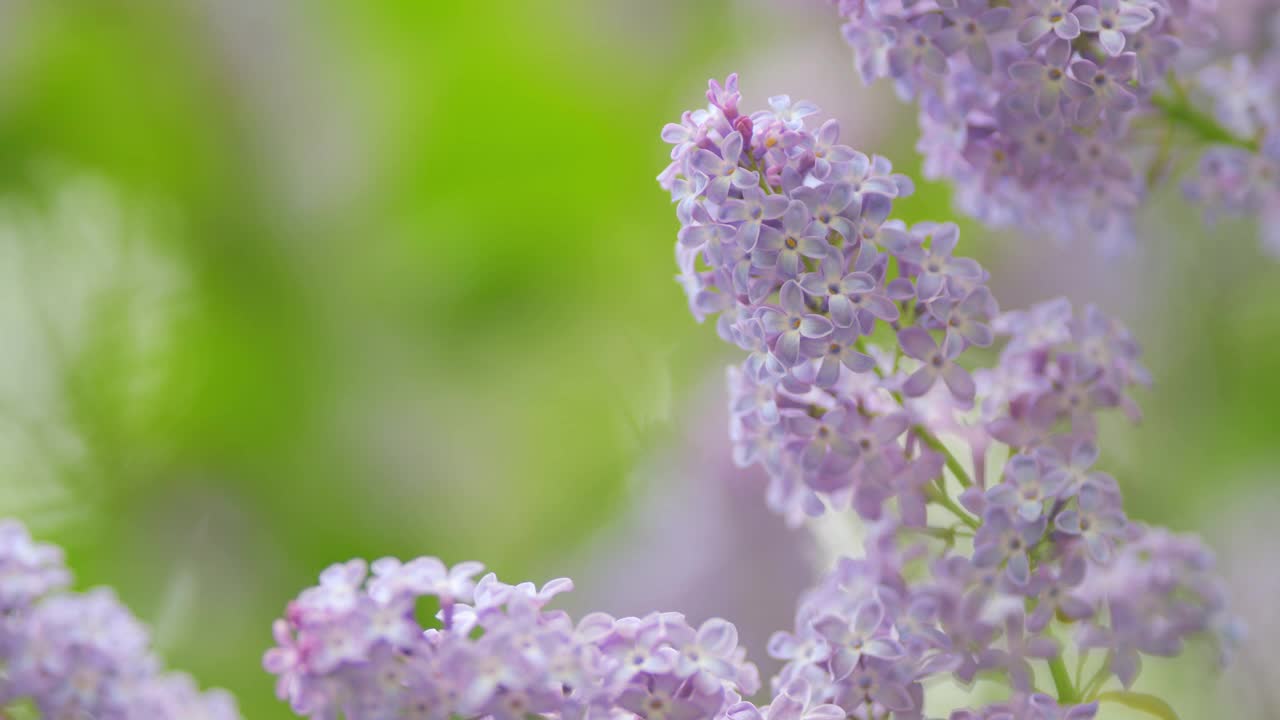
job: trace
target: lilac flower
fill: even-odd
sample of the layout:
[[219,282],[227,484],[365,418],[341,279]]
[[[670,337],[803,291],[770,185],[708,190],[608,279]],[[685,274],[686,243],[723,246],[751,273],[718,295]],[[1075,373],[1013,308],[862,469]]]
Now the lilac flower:
[[698,149],[692,156],[691,163],[694,168],[706,176],[709,181],[705,192],[712,201],[719,203],[724,201],[731,188],[743,189],[757,185],[758,174],[740,166],[744,140],[739,132],[732,132],[725,137],[719,148],[719,155],[705,149]]
[[735,626],[721,618],[713,618],[704,622],[698,629],[692,641],[680,648],[680,656],[674,667],[678,675],[684,677],[692,677],[703,686],[704,691],[712,692],[722,682],[736,683],[739,671],[733,656],[738,647],[738,634]]
[[853,162],[867,163],[866,157],[858,153],[848,146],[838,144],[840,130],[838,121],[830,119],[821,126],[814,139],[811,150],[814,157],[814,165],[813,172],[814,176],[820,179],[826,179],[831,175],[833,167]]
[[[855,310],[857,309],[851,296],[858,296],[860,300],[863,295],[873,292],[877,284],[872,276],[864,272],[845,273],[845,262],[843,254],[839,249],[831,248],[821,263],[817,272],[804,274],[800,280],[801,287],[811,296],[826,300],[832,320],[838,328],[848,328],[854,325],[856,319]],[[893,311],[896,318],[896,307]]]
[[972,66],[984,73],[991,73],[993,65],[992,54],[988,36],[1005,28],[1012,17],[1012,11],[1006,7],[990,8],[987,0],[952,0],[953,7],[943,6],[945,15],[954,24],[942,31],[936,39],[937,45],[949,56],[963,48]]
[[787,282],[780,291],[780,308],[762,307],[760,318],[767,333],[775,337],[772,354],[785,367],[793,367],[801,361],[801,338],[815,339],[826,337],[832,333],[834,326],[826,317],[807,311],[803,298],[803,292],[798,283],[793,280]]
[[[957,597],[948,597],[949,608],[942,610],[943,628],[951,643],[950,651],[959,659],[959,665],[955,670],[955,678],[966,684],[972,683],[979,671],[987,668],[986,663],[990,658],[984,654],[998,634],[998,629],[984,617],[987,607],[985,594],[979,590],[961,586]],[[956,556],[957,564],[971,569],[970,565],[964,558]]]
[[1072,306],[1064,297],[1032,306],[1029,310],[1005,313],[996,320],[995,328],[998,333],[1012,336],[1005,352],[1010,355],[1039,351],[1071,339]]
[[990,346],[994,340],[994,335],[988,323],[998,312],[994,298],[986,287],[978,287],[956,302],[946,298],[941,298],[929,304],[929,311],[933,317],[944,326],[948,335],[958,335],[970,344],[982,347]]
[[1060,655],[1060,647],[1056,641],[1047,637],[1028,636],[1025,631],[1023,615],[1019,612],[1013,612],[1004,621],[1005,650],[993,649],[986,652],[983,663],[986,667],[1002,669],[1007,672],[1013,688],[1018,691],[1027,692],[1032,689],[1032,680],[1034,676],[1029,659],[1049,660]]
[[901,667],[889,661],[878,659],[869,659],[859,665],[848,678],[848,683],[842,686],[843,696],[836,699],[836,703],[848,711],[875,704],[895,714],[907,712],[918,708],[910,689],[911,682],[905,677]]
[[906,278],[899,278],[892,283],[885,284],[886,256],[871,249],[858,247],[855,251],[854,270],[871,276],[874,282],[873,286],[865,290],[856,289],[847,296],[853,309],[857,327],[862,334],[869,335],[874,332],[877,320],[893,324],[899,320],[900,313],[892,298],[895,291],[894,283],[910,283]]
[[1122,511],[1114,506],[1108,493],[1096,483],[1088,482],[1079,491],[1077,508],[1065,510],[1055,518],[1055,525],[1059,531],[1082,537],[1091,559],[1101,564],[1108,564],[1112,556],[1115,541],[1123,536],[1127,521]]
[[805,118],[817,114],[820,109],[814,104],[804,100],[793,103],[791,97],[785,94],[771,97],[767,100],[773,113],[788,129],[797,130],[803,127]]
[[850,207],[859,208],[865,224],[863,229],[870,231],[885,219],[891,207],[891,199],[909,196],[913,191],[914,187],[906,176],[892,173],[892,167],[886,159],[880,156],[869,158],[864,154],[856,152],[854,158],[842,168],[846,171],[846,179],[854,193]]
[[722,246],[734,238],[736,232],[732,226],[721,223],[713,222],[705,209],[700,206],[691,211],[689,222],[679,232],[678,239],[682,248],[693,251],[704,250],[710,255],[721,255],[723,251]]
[[1011,64],[1009,70],[1010,76],[1026,89],[1027,95],[1034,104],[1036,113],[1042,118],[1048,118],[1056,115],[1061,105],[1063,96],[1070,79],[1067,73],[1067,64],[1070,57],[1070,45],[1065,41],[1056,41],[1049,45],[1042,59],[1021,60]]
[[899,343],[906,354],[923,364],[907,379],[902,391],[909,397],[921,397],[934,385],[940,376],[956,398],[966,402],[974,398],[975,387],[969,373],[953,361],[963,351],[963,341],[957,336],[948,336],[940,348],[928,332],[916,326],[902,330],[898,335]]
[[1083,123],[1092,121],[1105,111],[1113,122],[1113,128],[1116,122],[1136,106],[1136,98],[1127,86],[1136,72],[1136,57],[1131,54],[1123,54],[1111,59],[1101,66],[1087,59],[1076,60],[1069,66],[1075,82],[1067,84],[1067,91],[1077,103],[1076,118]]
[[942,19],[936,15],[927,15],[914,25],[908,25],[904,28],[896,46],[888,51],[887,58],[889,73],[896,78],[902,78],[919,69],[935,75],[944,75],[947,69],[946,54],[938,45],[936,39],[942,32]]
[[913,599],[904,612],[898,617],[895,627],[902,645],[913,655],[922,655],[929,650],[950,650],[951,640],[939,627],[939,604],[936,599],[923,594]]
[[1230,643],[1232,638],[1221,634],[1223,630],[1229,631],[1233,623],[1227,610],[1222,580],[1214,576],[1213,556],[1197,538],[1175,534],[1163,529],[1133,527],[1112,564],[1090,567],[1089,580],[1080,590],[1094,596],[1096,602],[1123,603],[1127,618],[1135,621],[1122,627],[1112,620],[1113,630],[1127,633],[1126,644],[1144,653],[1168,657],[1181,652],[1185,638],[1207,632],[1220,647]]
[[1114,386],[1107,382],[1102,368],[1084,361],[1081,357],[1071,354],[1062,354],[1057,357],[1055,363],[1048,368],[1052,373],[1049,386],[1037,402],[1043,412],[1070,418],[1073,423],[1085,427],[1091,426],[1093,414],[1098,408],[1113,407],[1119,404],[1119,395]]
[[892,481],[892,491],[897,500],[903,524],[908,527],[923,527],[927,525],[927,505],[929,501],[928,487],[943,474],[944,460],[940,453],[926,452],[897,472]]
[[790,661],[803,665],[811,665],[823,663],[830,658],[832,651],[831,645],[822,637],[816,634],[811,637],[801,637],[782,631],[778,631],[771,636],[768,645],[768,654],[775,659]]
[[1040,465],[1036,458],[1025,455],[1019,455],[1010,459],[1005,471],[1006,481],[987,490],[986,501],[994,506],[1003,507],[1016,513],[1021,520],[1033,524],[1043,516],[1046,502],[1057,499],[1066,485],[1066,478],[1055,475],[1042,475]]
[[1108,605],[1109,628],[1095,624],[1085,625],[1078,640],[1082,649],[1107,649],[1106,665],[1127,689],[1132,686],[1141,668],[1141,659],[1137,648],[1142,643],[1143,625],[1141,618],[1125,600],[1113,598]]
[[137,716],[148,718],[172,718],[176,720],[236,720],[240,717],[234,698],[225,691],[213,690],[202,693],[189,676],[177,673],[170,673],[153,678],[138,689]]
[[851,415],[848,433],[850,442],[860,458],[865,460],[879,455],[887,449],[897,449],[898,438],[908,429],[909,419],[905,414],[894,412],[867,419],[859,415]]
[[740,223],[736,235],[737,242],[748,251],[754,248],[758,240],[763,222],[781,217],[788,207],[788,200],[783,196],[766,194],[760,188],[753,186],[742,189],[742,200],[734,199],[727,200],[722,206],[720,216],[722,221]]
[[802,354],[815,357],[821,357],[821,364],[814,378],[814,382],[822,388],[833,388],[840,379],[842,367],[854,373],[865,373],[873,369],[875,362],[870,356],[856,349],[854,344],[859,337],[856,328],[852,327],[841,328],[837,327],[830,336],[822,339],[802,339]]
[[[889,236],[889,250],[902,260],[918,265],[921,269],[916,280],[918,298],[922,301],[933,301],[946,290],[948,281],[972,282],[981,278],[982,271],[975,261],[965,258],[953,258],[952,254],[959,240],[959,228],[952,223],[935,224],[927,223],[915,226],[911,234],[894,233]],[[923,240],[928,240],[930,246],[927,250],[922,247]]]
[[1098,0],[1098,6],[1082,5],[1074,10],[1083,31],[1096,32],[1100,43],[1110,56],[1117,56],[1125,49],[1126,33],[1133,33],[1154,22],[1155,17],[1151,10],[1140,4],[1127,0]]
[[97,588],[81,595],[63,591],[70,579],[60,548],[34,542],[22,524],[9,518],[0,520],[0,641],[0,665],[6,669],[0,681],[0,705],[8,712],[15,704],[45,718],[102,718],[106,720],[145,718],[157,720],[239,720],[234,700],[223,691],[200,692],[190,677],[177,673],[164,673],[151,648],[148,632],[108,588]]
[[831,249],[826,240],[826,234],[822,227],[812,221],[812,217],[807,206],[799,200],[792,200],[782,218],[782,231],[769,226],[762,226],[757,247],[760,253],[753,255],[753,265],[763,268],[777,267],[786,278],[793,278],[798,276],[805,257],[817,260],[825,258]]
[[893,660],[903,655],[903,648],[884,633],[882,625],[885,618],[885,608],[878,599],[872,598],[860,604],[852,613],[852,620],[836,615],[826,615],[814,621],[813,627],[828,643],[834,650],[830,660],[832,673],[836,682],[845,679],[854,671],[864,656]]
[[[427,594],[436,596],[447,615],[447,608],[457,602],[469,602],[476,587],[474,579],[484,568],[483,564],[472,562],[461,563],[450,569],[436,558],[422,556],[404,565],[394,558],[383,558],[372,565],[374,576],[369,582],[370,594],[385,603],[396,597],[411,594]],[[358,579],[352,574],[347,574],[348,587],[353,591],[363,577],[362,570]]]
[[856,456],[856,451],[846,437],[845,430],[848,414],[842,409],[837,408],[824,414],[821,418],[814,418],[807,415],[795,415],[787,417],[784,421],[800,450],[801,465],[810,470],[823,470],[830,473],[842,472],[852,465]]
[[1038,599],[1035,609],[1027,618],[1026,628],[1034,633],[1039,633],[1049,624],[1055,614],[1071,620],[1081,620],[1092,616],[1095,610],[1090,603],[1078,595],[1076,591],[1085,579],[1086,562],[1079,553],[1071,553],[1063,559],[1060,570],[1056,572],[1048,566],[1038,568],[1028,587],[1028,596]]
[[1072,40],[1080,35],[1082,25],[1078,9],[1072,10],[1078,0],[1029,0],[1032,12],[1018,28],[1017,39],[1024,44],[1034,43],[1051,32],[1063,40]]
[[739,116],[739,105],[741,98],[741,94],[739,90],[739,79],[737,73],[731,73],[722,87],[715,79],[710,80],[706,96],[712,107],[716,108],[730,122],[734,121]]
[[645,683],[631,685],[619,696],[618,707],[647,720],[702,720],[713,718],[722,705],[723,700],[720,694],[699,692],[695,685],[683,683],[678,677],[667,675],[659,675]]
[[805,203],[813,219],[814,228],[822,231],[824,238],[833,232],[845,238],[853,237],[854,224],[848,218],[841,215],[848,209],[855,214],[860,208],[850,208],[855,196],[853,188],[846,183],[830,184],[823,190],[807,187],[798,188],[791,196]]
[[25,611],[33,601],[47,594],[65,588],[70,582],[70,574],[63,564],[63,554],[59,547],[34,542],[23,525],[15,520],[3,518],[0,522],[0,614],[10,614]]
[[1247,137],[1275,127],[1280,119],[1280,98],[1277,98],[1274,77],[1269,66],[1275,62],[1256,64],[1246,55],[1239,54],[1230,58],[1230,65],[1222,64],[1205,68],[1200,74],[1201,84],[1214,100],[1213,112],[1216,118],[1228,128]]
[[[810,684],[802,678],[798,678],[786,684],[776,696],[768,708],[767,716],[768,720],[840,720],[845,717],[845,711],[838,706],[831,704],[818,704]],[[739,720],[731,714],[730,717]]]
[[772,383],[758,381],[749,374],[736,367],[729,367],[727,373],[731,399],[731,410],[736,414],[753,414],[768,425],[776,425],[780,420],[780,414],[778,409],[776,389]]
[[1140,34],[1127,40],[1126,47],[1137,59],[1139,71],[1138,77],[1143,84],[1150,84],[1164,76],[1178,55],[1182,47],[1181,39],[1168,35],[1159,35],[1152,37]]
[[973,561],[977,568],[992,568],[1004,566],[1009,580],[1017,586],[1023,587],[1030,581],[1030,567],[1029,550],[1043,537],[1045,526],[1044,521],[1024,522],[1017,521],[1002,507],[989,508],[983,518],[983,522],[975,537]]
[[1037,450],[1036,455],[1046,470],[1045,481],[1059,487],[1061,496],[1075,496],[1087,481],[1107,483],[1102,474],[1089,471],[1099,457],[1098,446],[1090,439],[1086,438],[1078,441],[1071,446],[1070,453],[1065,457],[1054,447],[1043,447]]

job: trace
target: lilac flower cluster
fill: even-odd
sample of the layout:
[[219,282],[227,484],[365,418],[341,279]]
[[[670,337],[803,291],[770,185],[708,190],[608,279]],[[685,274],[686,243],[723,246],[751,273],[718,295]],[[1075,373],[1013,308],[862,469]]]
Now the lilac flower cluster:
[[[978,711],[958,711],[952,718],[1091,718],[1110,677],[1130,693],[1140,655],[1176,655],[1191,637],[1223,638],[1230,621],[1210,557],[1198,541],[1144,528],[1126,518],[1117,481],[1098,469],[1098,413],[1116,408],[1138,419],[1132,388],[1150,383],[1135,341],[1124,327],[1092,306],[1077,314],[1064,299],[1000,314],[980,264],[955,254],[959,232],[952,224],[904,224],[889,218],[893,200],[912,188],[884,162],[840,145],[834,120],[809,130],[810,105],[774,97],[770,110],[743,116],[735,76],[722,86],[712,80],[708,108],[686,114],[662,133],[674,147],[671,163],[658,179],[677,202],[679,278],[697,318],[718,312],[717,332],[749,355],[730,372],[731,432],[738,463],[763,466],[771,478],[766,502],[795,525],[830,510],[852,509],[866,524],[865,558],[843,562],[800,602],[794,632],[775,635],[769,652],[788,664],[774,682],[774,691],[823,717],[838,711],[857,718],[922,718],[925,680],[944,675],[969,685],[982,673],[1010,686],[1009,701]],[[996,365],[970,373],[966,350],[1001,346]],[[1057,697],[1038,691],[1036,666],[1049,671]],[[1065,667],[1068,656],[1079,662],[1075,678]]]
[[33,542],[25,528],[15,520],[0,521],[0,661],[5,669],[0,679],[0,717],[11,707],[31,707],[44,718],[93,718],[103,720],[233,720],[239,717],[234,701],[225,692],[213,691],[202,694],[187,675],[161,672],[159,660],[152,654],[147,632],[109,590],[100,588],[81,595],[64,591],[71,577],[63,565],[60,548]]
[[1236,55],[1228,65],[1212,66],[1201,72],[1199,85],[1212,101],[1214,116],[1222,126],[1244,137],[1260,138],[1259,149],[1223,144],[1209,149],[1200,158],[1197,174],[1184,183],[1184,192],[1191,199],[1203,205],[1210,222],[1222,215],[1250,215],[1258,217],[1264,247],[1275,256],[1280,257],[1280,46],[1274,46],[1255,62],[1245,55]]
[[[1183,131],[1196,142],[1235,147],[1233,166],[1245,163],[1241,155],[1257,156],[1256,133],[1235,125],[1217,126],[1189,102],[1175,71],[1185,64],[1184,47],[1208,47],[1214,38],[1213,4],[1175,0],[919,0],[831,0],[844,20],[844,35],[855,51],[857,66],[865,82],[891,77],[900,96],[917,101],[926,177],[952,180],[959,209],[992,225],[1031,228],[1063,238],[1096,237],[1108,246],[1130,241],[1134,212],[1152,184],[1168,172],[1173,151],[1183,144],[1174,131]],[[1230,174],[1220,160],[1206,160],[1214,169]],[[1244,179],[1236,174],[1218,183]]]
[[[576,623],[564,612],[544,609],[554,596],[573,587],[568,579],[555,580],[538,589],[532,584],[506,585],[490,574],[474,582],[483,566],[467,562],[449,569],[436,558],[424,557],[405,563],[386,557],[368,566],[360,559],[333,566],[321,573],[319,586],[304,590],[274,627],[278,645],[265,655],[265,669],[279,676],[277,691],[300,716],[355,720],[477,718],[520,720],[533,716],[584,719],[633,715],[656,720],[710,720],[760,687],[756,668],[746,661],[733,624],[716,618],[694,628],[678,613],[654,613],[643,618],[615,618],[602,613],[589,614]],[[429,628],[418,623],[416,608],[427,597],[439,607]]]

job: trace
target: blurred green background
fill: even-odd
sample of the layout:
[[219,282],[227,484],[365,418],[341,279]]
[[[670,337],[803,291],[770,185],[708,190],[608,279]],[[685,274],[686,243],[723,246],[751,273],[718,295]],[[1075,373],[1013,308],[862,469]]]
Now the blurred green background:
[[[652,458],[724,432],[701,408],[722,403],[720,368],[734,353],[690,319],[673,277],[674,214],[653,179],[667,158],[657,130],[702,99],[706,78],[739,69],[750,107],[781,91],[813,98],[842,120],[849,140],[917,174],[912,115],[882,89],[862,90],[823,3],[776,0],[498,2],[494,3],[181,0],[4,1],[0,14],[0,514],[21,517],[38,537],[65,545],[80,588],[109,583],[153,627],[168,664],[235,692],[249,719],[289,717],[258,664],[275,616],[329,562],[359,556],[436,554],[450,562],[478,558],[508,579],[545,578],[589,566],[591,544],[643,508]],[[1148,413],[1142,428],[1108,425],[1107,463],[1129,490],[1132,515],[1184,529],[1235,528],[1231,507],[1274,508],[1280,392],[1280,268],[1263,259],[1248,225],[1206,229],[1171,196],[1147,213],[1143,245],[1128,257],[1099,260],[1088,237],[1060,248],[965,227],[968,250],[993,268],[1006,308],[1066,293],[1127,318],[1144,344],[1158,384],[1141,398]],[[907,220],[949,216],[947,189],[926,184],[898,213]],[[678,473],[697,483],[713,473],[695,463]],[[723,462],[728,445],[714,445],[698,462]]]

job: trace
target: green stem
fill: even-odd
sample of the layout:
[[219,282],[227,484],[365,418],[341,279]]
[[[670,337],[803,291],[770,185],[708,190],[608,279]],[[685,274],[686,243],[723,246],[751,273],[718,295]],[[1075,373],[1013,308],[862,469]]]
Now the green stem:
[[[962,487],[969,487],[973,484],[971,479],[959,461],[941,441],[927,429],[920,425],[913,425],[912,430],[923,443],[944,456],[946,467],[950,469]],[[946,492],[941,478],[937,488],[930,487],[926,492],[930,501],[935,502],[950,511],[960,520],[971,528],[976,530],[981,524],[953,501]],[[864,336],[855,339],[855,346],[860,352],[867,353]],[[900,407],[906,407],[901,393],[894,391],[890,393]],[[884,374],[877,365],[873,371],[883,379]],[[895,366],[898,357],[895,353]]]
[[1110,656],[1108,655],[1101,666],[1085,685],[1082,689],[1082,697],[1087,700],[1091,700],[1095,698],[1098,692],[1109,677],[1110,673]]
[[751,161],[747,168],[758,174],[758,183],[762,190],[767,194],[774,194],[775,192],[771,186],[767,183],[764,170],[760,166],[756,158],[748,153]]
[[1154,95],[1151,99],[1152,104],[1163,112],[1172,125],[1185,129],[1202,141],[1211,144],[1223,144],[1239,147],[1255,153],[1259,151],[1259,144],[1256,139],[1242,139],[1222,126],[1210,115],[1193,106],[1184,95],[1175,89],[1174,95]]
[[967,488],[973,484],[971,479],[959,461],[949,449],[935,436],[922,426],[916,424],[912,429],[923,443],[944,456],[946,465],[956,477],[961,486]]
[[953,546],[958,535],[957,530],[950,528],[943,528],[928,526],[923,528],[914,528],[912,527],[904,528],[905,531],[912,532],[943,541],[949,546]]
[[1079,654],[1076,670],[1075,670],[1073,683],[1076,687],[1083,688],[1081,684],[1084,668],[1091,652],[1086,650]]
[[935,486],[929,486],[926,490],[926,495],[929,500],[948,510],[959,520],[974,530],[978,529],[981,523],[970,515],[947,495],[945,491]]
[[1060,654],[1049,662],[1049,667],[1056,690],[1060,704],[1076,704],[1079,699],[1079,695],[1071,680],[1064,658]]

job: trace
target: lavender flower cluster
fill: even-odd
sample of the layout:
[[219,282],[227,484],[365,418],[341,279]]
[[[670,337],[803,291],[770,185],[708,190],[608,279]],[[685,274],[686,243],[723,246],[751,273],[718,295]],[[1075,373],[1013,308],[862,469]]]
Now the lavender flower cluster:
[[[539,589],[532,584],[506,585],[489,574],[474,582],[483,566],[466,562],[449,569],[436,558],[424,557],[405,563],[386,557],[368,566],[360,559],[332,566],[321,574],[319,586],[304,590],[274,627],[278,646],[265,655],[264,666],[279,677],[278,694],[305,717],[356,720],[432,719],[485,717],[497,720],[524,720],[530,716],[577,718],[639,717],[680,720],[719,717],[744,694],[756,693],[760,683],[755,666],[745,661],[733,624],[714,618],[694,628],[678,613],[653,613],[643,618],[615,618],[602,613],[589,614],[576,623],[564,612],[544,609],[556,595],[573,588],[569,579],[553,580]],[[420,626],[414,609],[427,597],[438,607],[430,627]]]
[[182,673],[162,673],[158,659],[151,651],[147,631],[107,588],[100,588],[81,595],[64,591],[71,581],[59,548],[33,542],[24,526],[12,520],[0,520],[0,667],[0,718],[19,708],[34,709],[39,718],[93,718],[97,720],[238,720],[235,702],[223,691],[201,693],[192,680]]
[[[1213,148],[1203,160],[1197,194],[1230,210],[1259,210],[1258,195],[1274,194],[1275,179],[1251,173],[1275,160],[1264,153],[1271,125],[1224,122],[1220,126],[1192,102],[1182,85],[1189,56],[1183,49],[1212,44],[1214,3],[1181,0],[831,0],[844,20],[844,35],[855,51],[857,66],[865,82],[890,77],[901,97],[917,101],[926,177],[952,180],[959,209],[992,225],[1031,228],[1063,238],[1095,237],[1108,247],[1131,242],[1134,212],[1153,184],[1168,174],[1176,152],[1190,141]],[[1250,83],[1251,96],[1205,81],[1205,89],[1241,104],[1275,105],[1274,72],[1260,71]]]
[[[1004,704],[951,717],[1093,718],[1099,700],[1117,697],[1140,703],[1131,690],[1143,655],[1176,656],[1189,638],[1203,636],[1229,642],[1233,626],[1207,550],[1196,540],[1145,527],[1124,515],[1118,482],[1095,467],[1099,457],[1097,415],[1112,408],[1139,416],[1130,389],[1150,382],[1135,341],[1124,327],[1092,306],[1077,314],[1064,299],[1001,315],[978,262],[955,255],[959,233],[953,224],[921,223],[910,227],[889,218],[893,200],[912,191],[910,181],[892,174],[888,162],[839,145],[835,120],[807,128],[814,106],[773,97],[770,111],[742,114],[736,76],[722,85],[712,80],[706,106],[663,130],[673,159],[658,179],[677,203],[679,280],[698,319],[717,312],[717,332],[749,355],[729,373],[732,439],[739,464],[762,466],[770,476],[767,504],[795,525],[828,511],[850,509],[866,523],[865,558],[844,561],[800,602],[794,632],[775,635],[769,652],[787,663],[773,690],[817,714],[869,718],[923,718],[925,680],[944,675],[969,685],[981,674],[1006,682],[1012,695]],[[992,346],[1002,342],[996,365],[972,372],[961,362],[971,348]],[[1038,693],[1036,663],[1051,675],[1056,695]],[[1069,656],[1078,663],[1074,678],[1065,665]],[[1124,690],[1104,691],[1113,676]]]

